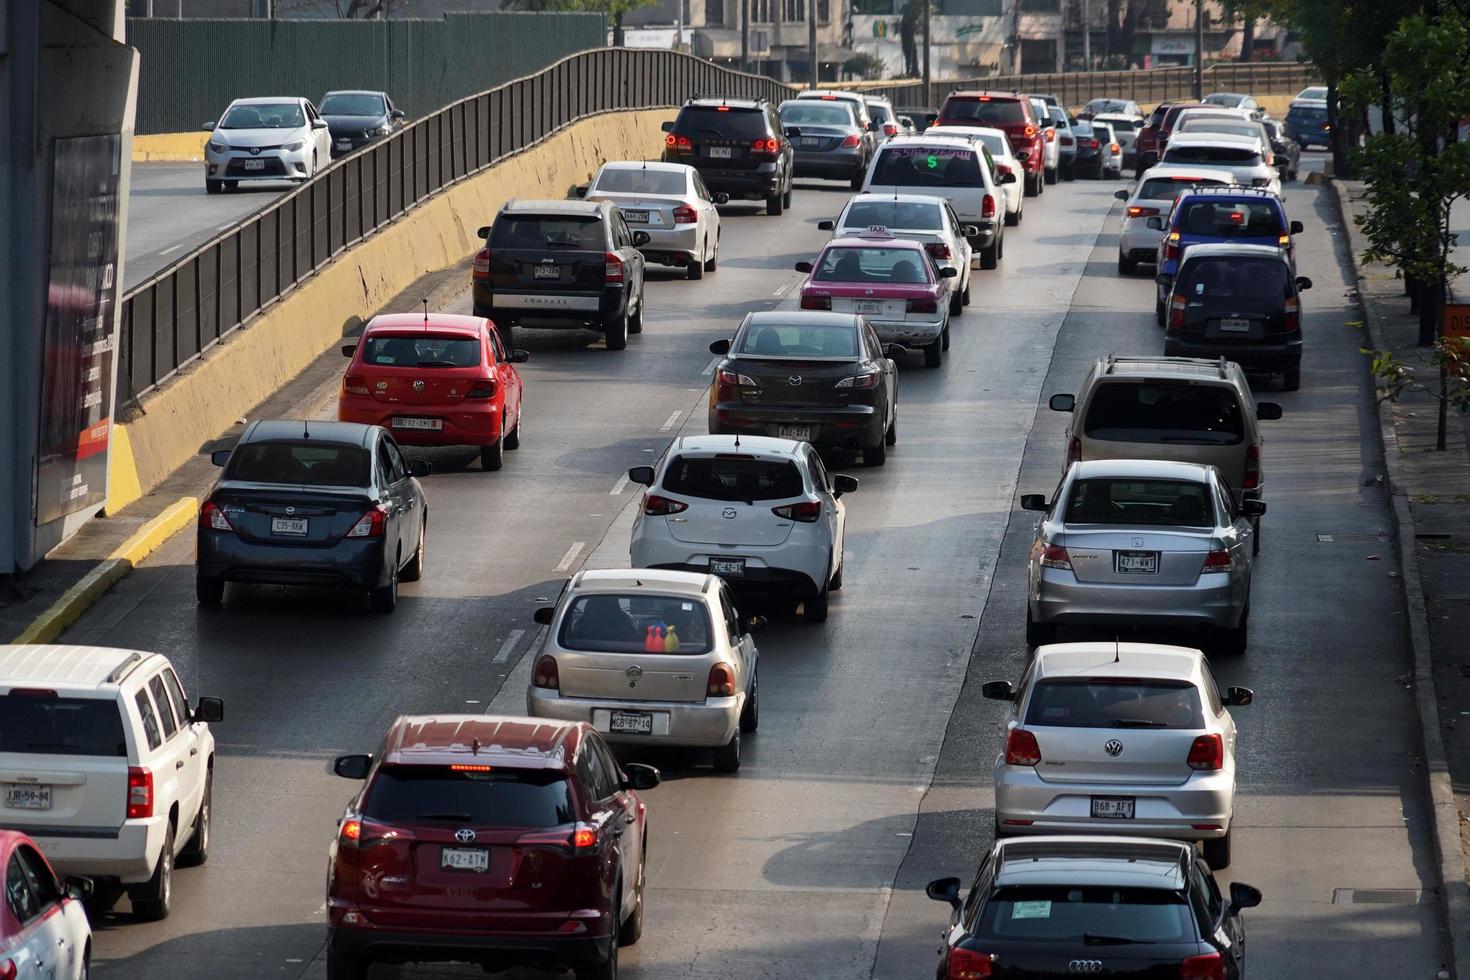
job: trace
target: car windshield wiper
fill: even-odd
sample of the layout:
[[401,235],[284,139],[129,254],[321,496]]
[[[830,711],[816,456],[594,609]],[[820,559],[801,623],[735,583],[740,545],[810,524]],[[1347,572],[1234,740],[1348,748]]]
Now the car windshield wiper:
[[438,820],[468,822],[471,818],[471,814],[460,812],[445,812],[443,813],[427,813],[417,815],[416,819],[423,820]]
[[1164,436],[1159,439],[1160,443],[1179,444],[1213,445],[1220,444],[1218,440],[1204,437],[1194,436]]
[[1088,945],[1116,945],[1139,944],[1154,944],[1154,941],[1137,939],[1120,936],[1113,936],[1089,933],[1084,933],[1082,938],[1084,943]]
[[1137,718],[1118,718],[1111,721],[1109,727],[1120,728],[1160,728],[1167,727],[1167,723],[1153,720]]
[[417,362],[417,367],[456,367],[460,366],[452,362],[437,360],[421,360]]

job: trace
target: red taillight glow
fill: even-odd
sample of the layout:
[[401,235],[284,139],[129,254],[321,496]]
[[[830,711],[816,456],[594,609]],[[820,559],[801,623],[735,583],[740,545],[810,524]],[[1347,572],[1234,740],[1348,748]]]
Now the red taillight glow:
[[487,281],[490,277],[491,253],[489,248],[479,250],[475,257],[472,272],[472,280]]
[[752,142],[751,147],[753,153],[760,155],[769,155],[773,156],[778,153],[780,146],[779,141],[773,138],[771,139],[758,139]]
[[668,134],[665,139],[666,147],[680,153],[685,153],[692,152],[692,145],[690,139],[685,136],[677,136],[674,134]]
[[1284,327],[1287,332],[1297,332],[1300,328],[1300,323],[1299,304],[1295,298],[1286,300],[1284,308]]
[[1028,139],[1034,138],[1037,134],[1038,131],[1036,127],[1031,125],[1026,125],[1023,131],[1024,137]]
[[343,820],[340,826],[339,832],[339,836],[342,841],[356,844],[361,839],[362,831],[361,821],[354,819]]
[[199,526],[203,529],[217,531],[233,531],[234,529],[223,512],[215,502],[206,500],[200,509]]
[[1090,149],[1097,149],[1100,144],[1098,140],[1093,138],[1085,138],[1079,141],[1083,147]]
[[1177,261],[1181,256],[1180,235],[1179,231],[1171,231],[1165,241],[1164,256],[1164,261]]
[[1155,216],[1159,214],[1159,209],[1154,207],[1134,206],[1127,207],[1127,215],[1130,217],[1144,217]]
[[141,767],[129,767],[127,780],[126,819],[144,819],[153,817],[154,789],[153,775],[150,769]]
[[477,380],[464,397],[468,399],[486,399],[495,397],[497,389],[497,383],[492,379],[483,379]]
[[1072,569],[1069,553],[1064,546],[1056,545],[1046,545],[1043,549],[1039,563],[1044,567],[1068,570]]
[[1045,129],[1045,136],[1046,142],[1054,142],[1056,138],[1056,131],[1052,128]]
[[385,533],[387,510],[384,505],[378,504],[366,511],[347,533],[346,538],[382,538]]
[[1039,744],[1033,733],[1021,728],[1014,728],[1009,731],[1005,745],[1005,761],[1006,765],[1029,766],[1037,766],[1041,760]]
[[605,255],[605,282],[610,283],[624,283],[624,264],[620,257],[608,251]]
[[18,973],[18,968],[13,960],[8,959],[0,964],[0,980],[16,980]]
[[579,826],[572,833],[571,843],[574,850],[587,850],[596,846],[598,841],[598,833],[595,827]]
[[909,313],[935,313],[938,309],[938,301],[932,298],[919,299],[915,299],[909,299],[906,304],[906,311]]
[[857,147],[860,143],[860,137],[855,134],[850,134],[844,138],[841,144],[842,147],[847,148]]
[[1251,490],[1260,488],[1261,468],[1260,451],[1258,446],[1253,445],[1248,447],[1244,474],[1242,482],[1242,489]]
[[707,680],[707,692],[709,696],[718,697],[726,697],[733,696],[735,689],[735,678],[733,670],[728,663],[718,662],[710,668]]
[[1187,758],[1188,767],[1196,771],[1214,771],[1223,768],[1223,740],[1219,734],[1200,735],[1194,740]]
[[800,303],[800,308],[806,310],[831,310],[831,298],[826,296],[807,294],[803,294]]
[[451,771],[466,772],[489,772],[493,771],[493,766],[482,764],[452,764],[448,767]]
[[937,260],[947,260],[951,258],[951,251],[946,243],[940,242],[938,243],[926,243],[925,248],[930,256]]
[[847,377],[839,380],[834,387],[842,389],[853,389],[864,390],[876,388],[881,380],[881,375],[877,372],[868,372],[861,374]]
[[535,663],[533,670],[533,687],[552,690],[559,690],[559,669],[556,661],[551,655],[542,655]]
[[646,516],[665,516],[680,513],[688,509],[688,504],[651,493],[645,493],[643,501],[643,511]]
[[981,212],[981,216],[993,218],[996,213],[996,206],[995,199],[991,194],[986,194],[982,199]]
[[1231,571],[1232,563],[1229,551],[1217,549],[1207,553],[1202,566],[1202,573],[1224,573]]
[[1110,153],[1115,154],[1121,152],[1120,144],[1115,143],[1110,144]]
[[363,377],[349,374],[343,377],[343,393],[347,395],[368,395],[369,391],[367,387],[366,381]]
[[883,123],[883,129],[886,136],[894,136],[898,134],[899,128],[895,123]]
[[1169,313],[1168,330],[1175,332],[1182,330],[1185,322],[1186,304],[1182,297],[1176,297],[1171,300]]
[[952,948],[949,952],[946,968],[946,980],[981,980],[992,977],[993,954],[960,948]]
[[772,508],[773,514],[784,519],[805,523],[814,523],[820,518],[822,511],[822,504],[818,501],[806,501]]
[[1080,461],[1082,457],[1080,437],[1074,437],[1069,441],[1066,459],[1067,465]]
[[1218,951],[1207,954],[1188,958],[1182,961],[1180,969],[1180,980],[1226,980],[1227,976],[1226,967],[1222,956]]
[[675,224],[688,224],[697,222],[697,213],[694,208],[688,205],[679,205],[673,209],[672,213]]

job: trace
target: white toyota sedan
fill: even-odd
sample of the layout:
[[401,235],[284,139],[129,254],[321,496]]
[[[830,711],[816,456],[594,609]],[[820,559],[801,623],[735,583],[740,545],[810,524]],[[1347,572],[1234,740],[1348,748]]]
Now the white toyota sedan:
[[1140,263],[1153,264],[1164,231],[1149,228],[1146,221],[1151,217],[1167,217],[1176,198],[1186,190],[1201,186],[1226,186],[1236,183],[1230,171],[1215,168],[1159,165],[1146,171],[1131,192],[1124,190],[1116,191],[1115,198],[1126,202],[1120,225],[1118,269],[1120,275],[1134,275]]
[[331,137],[328,125],[309,100],[297,96],[236,99],[219,120],[205,123],[202,128],[211,134],[205,146],[205,184],[208,193],[234,189],[240,181],[305,181],[332,162]]

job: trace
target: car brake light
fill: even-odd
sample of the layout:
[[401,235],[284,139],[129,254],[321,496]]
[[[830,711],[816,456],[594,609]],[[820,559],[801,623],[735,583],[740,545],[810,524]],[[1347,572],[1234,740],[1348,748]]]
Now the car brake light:
[[1041,754],[1037,740],[1033,733],[1021,728],[1014,728],[1009,731],[1005,745],[1005,761],[1006,765],[1035,766],[1041,762]]
[[533,673],[533,687],[552,690],[559,690],[559,670],[556,660],[551,655],[541,655],[534,664]]
[[1177,332],[1183,329],[1185,321],[1186,303],[1183,297],[1176,297],[1171,300],[1170,306],[1168,327],[1171,332]]
[[56,700],[59,693],[54,689],[30,688],[12,688],[6,696],[11,697],[26,698],[42,700]]
[[360,821],[355,819],[347,819],[341,822],[339,830],[339,839],[344,842],[354,844],[360,841],[362,834],[362,825]]
[[1251,490],[1259,488],[1261,473],[1259,446],[1248,446],[1244,475],[1242,482],[1242,489]]
[[598,832],[596,828],[588,825],[578,825],[572,833],[571,842],[574,851],[585,851],[596,847],[598,840]]
[[886,136],[894,136],[898,134],[899,128],[895,123],[883,123],[883,129]]
[[1040,562],[1043,567],[1071,570],[1070,557],[1066,547],[1058,545],[1046,545],[1043,550]]
[[831,298],[827,296],[803,294],[801,298],[800,308],[806,310],[831,310]]
[[1284,309],[1284,327],[1287,332],[1295,332],[1299,330],[1299,305],[1297,299],[1290,299],[1285,302]]
[[377,504],[366,511],[347,533],[346,538],[380,538],[384,536],[385,532],[387,509],[384,504]]
[[1078,463],[1082,461],[1082,440],[1074,435],[1067,444],[1067,465],[1070,466],[1074,463]]
[[672,214],[675,224],[688,224],[697,222],[697,213],[694,208],[688,205],[679,205],[673,209]]
[[1060,141],[1062,146],[1070,146],[1074,145],[1074,138],[1067,136],[1063,136]]
[[945,975],[948,980],[979,980],[992,977],[994,954],[961,948],[952,948],[949,952]]
[[343,378],[343,393],[347,395],[368,395],[369,391],[363,377],[348,374]]
[[1223,958],[1220,952],[1213,952],[1208,954],[1190,957],[1182,961],[1180,969],[1180,980],[1226,980],[1227,974]]
[[234,529],[219,506],[211,500],[206,500],[200,509],[199,524],[201,529],[219,531],[233,531]]
[[493,771],[493,766],[484,764],[452,764],[448,767],[450,771],[461,772],[489,772]]
[[608,251],[605,255],[605,281],[609,283],[617,283],[621,284],[624,280],[624,264],[620,257]]
[[799,503],[780,506],[772,508],[773,514],[784,519],[805,523],[815,523],[821,515],[823,505],[818,501],[804,501]]
[[692,145],[690,139],[686,136],[677,136],[674,134],[668,134],[665,139],[666,147],[672,149],[677,153],[687,153],[692,152]]
[[841,144],[842,147],[847,148],[857,147],[860,143],[860,137],[855,134],[850,134],[844,138]]
[[1116,154],[1120,152],[1120,145],[1115,142],[1110,145],[1110,153]]
[[755,154],[764,155],[775,155],[779,150],[779,141],[771,137],[771,139],[758,139],[752,142],[752,150]]
[[995,200],[993,196],[986,194],[982,197],[981,212],[981,216],[993,218],[996,212]]
[[1023,131],[1025,138],[1029,139],[1033,138],[1037,135],[1038,131],[1036,127],[1029,124],[1025,126]]
[[654,516],[665,516],[680,513],[688,509],[688,504],[683,502],[670,499],[651,493],[645,493],[643,501],[643,511],[645,515]]
[[1093,138],[1085,138],[1080,141],[1082,146],[1089,149],[1097,149],[1100,145],[1098,140]]
[[838,381],[834,387],[841,389],[857,389],[862,390],[876,388],[881,380],[881,375],[877,372],[868,372],[862,374],[846,377]]
[[497,389],[497,382],[492,379],[479,379],[475,383],[465,395],[466,399],[486,399],[495,397]]
[[1187,764],[1193,771],[1213,771],[1223,768],[1223,739],[1218,733],[1197,736],[1188,753]]
[[1159,214],[1159,209],[1154,207],[1132,206],[1127,207],[1127,215],[1130,217],[1144,217],[1155,216]]
[[937,260],[947,260],[951,258],[951,251],[946,243],[940,242],[938,243],[926,243],[925,248],[930,256]]
[[146,819],[153,817],[154,788],[153,775],[150,769],[143,767],[128,767],[127,779],[126,819]]
[[1164,255],[1164,261],[1177,261],[1181,256],[1180,235],[1179,231],[1171,231],[1165,240]]
[[479,251],[475,257],[472,272],[472,279],[483,281],[490,279],[491,251],[486,248]]
[[709,696],[724,697],[733,696],[735,688],[735,678],[733,670],[726,662],[717,662],[710,668],[707,680],[707,692]]
[[937,300],[930,298],[922,299],[909,299],[906,304],[906,311],[909,313],[936,313],[938,308]]
[[1202,573],[1211,573],[1230,572],[1232,565],[1231,557],[1228,550],[1215,549],[1207,553],[1202,566]]

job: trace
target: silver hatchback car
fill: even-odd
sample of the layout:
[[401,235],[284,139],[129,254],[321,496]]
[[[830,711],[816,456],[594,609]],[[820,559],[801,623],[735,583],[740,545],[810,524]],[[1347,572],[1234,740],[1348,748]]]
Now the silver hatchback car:
[[1072,463],[1051,502],[1036,493],[1021,496],[1021,509],[1042,512],[1029,558],[1026,634],[1030,646],[1054,642],[1058,625],[1209,629],[1225,652],[1245,652],[1252,571],[1252,519],[1265,513],[1265,502],[1250,499],[1238,504],[1215,466],[1154,460],[1098,460]]
[[1205,859],[1214,870],[1229,866],[1236,777],[1236,728],[1227,707],[1252,704],[1253,691],[1233,686],[1222,697],[1202,652],[1184,647],[1110,641],[1048,645],[1039,649],[1016,687],[1008,681],[987,682],[981,689],[985,697],[1010,703],[1004,748],[997,756],[994,773],[996,837],[1021,834],[1098,833],[1201,841]]
[[555,606],[537,609],[534,621],[549,627],[544,647],[535,660],[527,693],[527,713],[532,717],[588,722],[612,744],[706,747],[713,749],[715,770],[732,773],[740,767],[741,735],[755,732],[759,724],[758,651],[750,634],[765,625],[763,617],[740,618],[727,584],[712,574],[650,569],[586,570],[571,578]]

